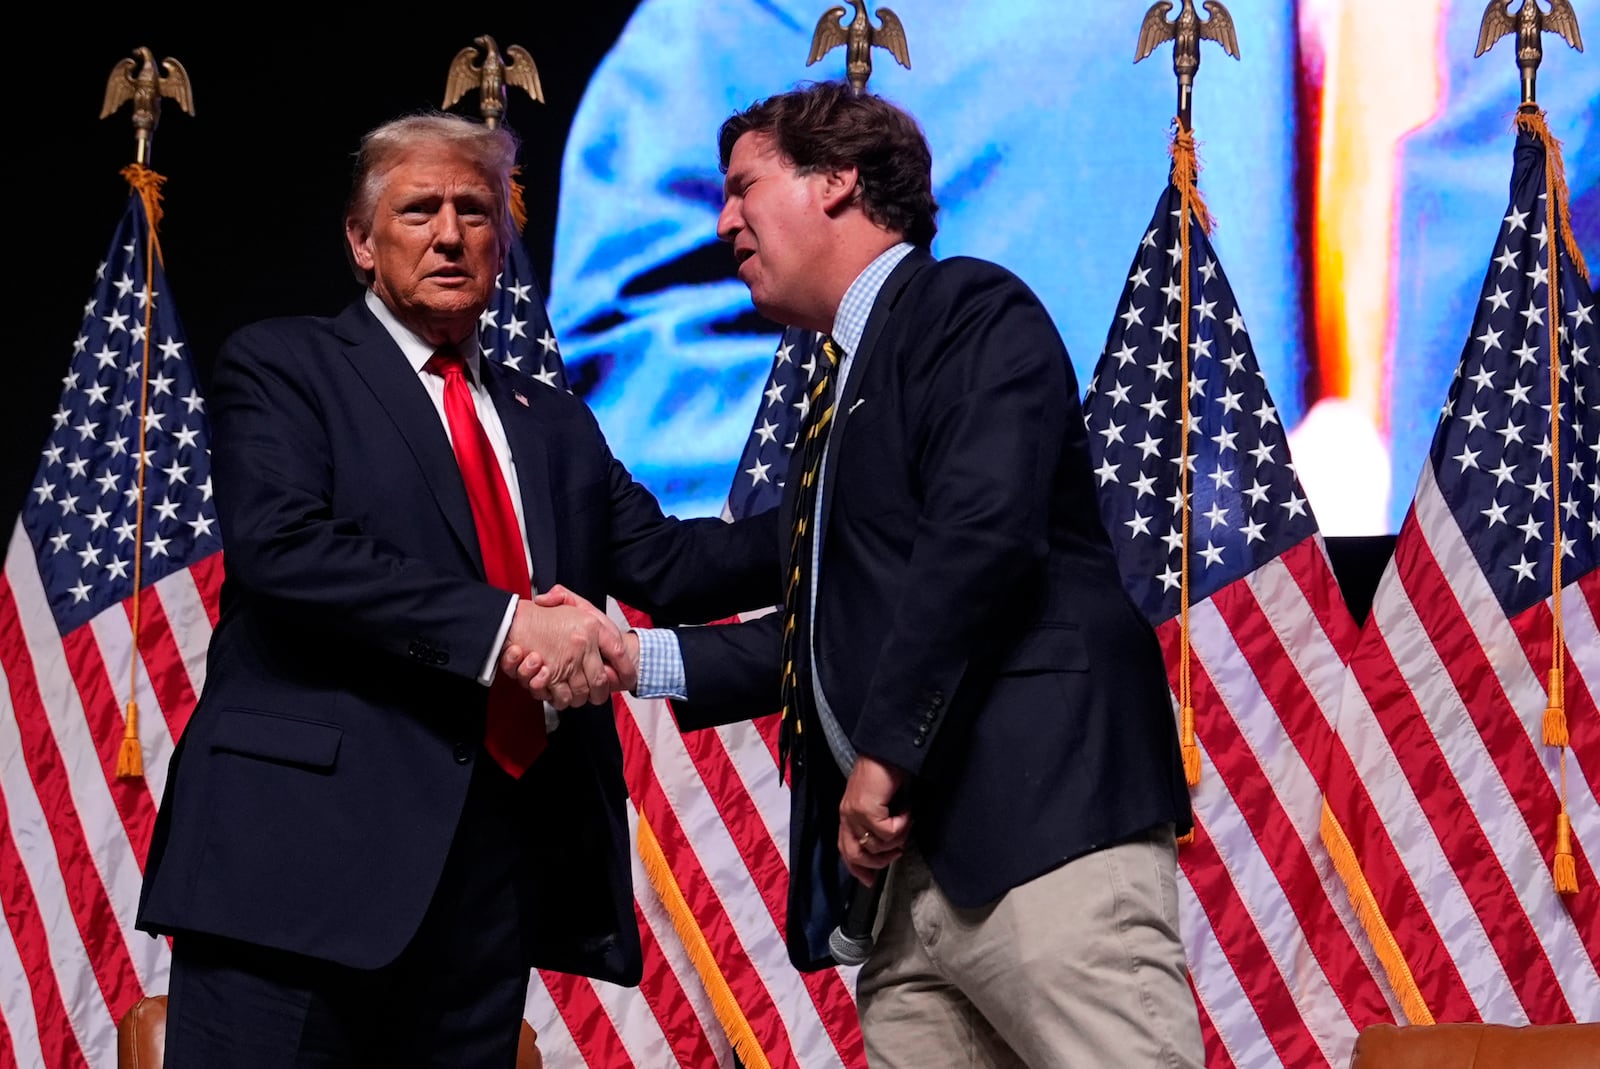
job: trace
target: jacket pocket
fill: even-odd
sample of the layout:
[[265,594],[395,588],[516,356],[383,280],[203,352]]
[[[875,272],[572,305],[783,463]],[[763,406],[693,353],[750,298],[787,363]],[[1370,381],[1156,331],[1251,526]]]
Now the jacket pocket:
[[1086,671],[1089,666],[1089,656],[1079,628],[1072,625],[1043,625],[1024,635],[1002,659],[999,670],[1000,674],[1022,674],[1057,671]]
[[342,728],[331,723],[301,719],[268,712],[231,707],[222,711],[211,741],[212,752],[226,752],[324,771],[331,770],[334,766],[342,738]]

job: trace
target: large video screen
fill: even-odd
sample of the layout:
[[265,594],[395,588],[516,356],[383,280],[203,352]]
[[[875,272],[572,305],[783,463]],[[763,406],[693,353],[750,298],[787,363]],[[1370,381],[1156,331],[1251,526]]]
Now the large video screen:
[[[1379,534],[1398,530],[1466,338],[1507,200],[1519,87],[1513,35],[1474,59],[1485,5],[1424,0],[1233,0],[1240,61],[1204,41],[1192,107],[1203,193],[1217,225],[1212,239],[1232,283],[1309,496],[1325,534]],[[805,66],[820,8],[813,0],[642,0],[588,83],[565,144],[549,306],[572,380],[595,410],[617,455],[678,514],[721,511],[773,357],[778,327],[757,317],[714,230],[721,199],[715,131],[728,114],[803,79],[841,76],[843,48]],[[1011,268],[1042,296],[1071,351],[1080,389],[1091,380],[1134,254],[1166,181],[1176,92],[1169,44],[1135,65],[1136,23],[1127,5],[1035,0],[903,0],[894,6],[909,38],[910,70],[876,49],[870,87],[918,116],[933,148],[941,224],[934,254],[983,256]],[[1593,262],[1600,254],[1600,61],[1546,33],[1537,95],[1563,148],[1578,244]],[[1600,36],[1600,0],[1575,0],[1579,24]]]

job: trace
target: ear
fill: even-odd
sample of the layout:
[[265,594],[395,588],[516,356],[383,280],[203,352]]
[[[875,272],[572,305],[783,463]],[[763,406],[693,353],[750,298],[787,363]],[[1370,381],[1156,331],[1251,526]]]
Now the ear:
[[360,229],[354,221],[347,221],[345,228],[346,239],[349,245],[353,261],[362,271],[371,271],[375,262],[369,240],[369,235]]
[[836,170],[818,172],[821,183],[821,202],[824,209],[829,215],[837,215],[856,202],[859,198],[859,171],[855,166]]

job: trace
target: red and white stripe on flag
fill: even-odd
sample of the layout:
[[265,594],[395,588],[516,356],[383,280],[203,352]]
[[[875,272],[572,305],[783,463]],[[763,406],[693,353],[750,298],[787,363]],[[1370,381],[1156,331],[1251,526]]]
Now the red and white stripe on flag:
[[[1203,773],[1190,795],[1197,823],[1194,840],[1179,850],[1181,930],[1205,1036],[1208,1066],[1345,1066],[1360,1027],[1396,1017],[1382,975],[1318,836],[1323,794],[1317,778],[1322,747],[1330,743],[1345,657],[1355,639],[1355,626],[1337,588],[1319,536],[1314,535],[1190,608],[1191,683]],[[1176,692],[1180,643],[1176,618],[1157,628]]]
[[[1330,842],[1407,1016],[1413,1021],[1487,1021],[1511,1024],[1600,1020],[1600,891],[1591,859],[1600,847],[1600,722],[1594,698],[1600,667],[1600,347],[1595,302],[1565,220],[1560,157],[1539,112],[1519,111],[1509,199],[1455,377],[1451,383],[1419,482],[1349,668],[1337,726],[1342,745],[1327,777]],[[1570,856],[1558,827],[1563,811],[1571,819]]]
[[[1482,1020],[1512,1024],[1600,1019],[1600,892],[1590,857],[1600,842],[1600,739],[1593,684],[1600,676],[1600,571],[1591,570],[1565,588],[1562,603],[1567,649],[1565,695],[1572,745],[1564,757],[1541,740],[1553,611],[1548,597],[1508,619],[1427,467],[1350,667],[1338,729],[1350,764],[1331,770],[1329,799],[1393,950],[1391,962],[1414,987],[1407,1013],[1443,1021]],[[1558,895],[1550,871],[1563,781],[1572,825],[1579,893]]]
[[169,960],[168,942],[134,930],[134,919],[148,844],[172,749],[203,683],[205,651],[217,613],[222,556],[214,552],[187,569],[169,574],[142,592],[137,701],[144,756],[143,779],[120,779],[115,775],[128,694],[133,638],[128,602],[117,603],[64,636],[54,624],[32,548],[19,523],[9,544],[0,589],[0,660],[5,676],[4,706],[0,711],[0,897],[7,922],[0,926],[0,975],[21,980],[0,985],[0,1064],[76,1067],[114,1064],[116,1022],[141,996],[165,992]]
[[[617,696],[614,703],[631,803],[636,850],[634,880],[645,947],[645,978],[637,991],[571,978],[539,977],[530,993],[528,1018],[541,1032],[540,1048],[554,1065],[565,1052],[577,1052],[590,1067],[733,1066],[734,1050],[746,1069],[865,1069],[853,998],[853,969],[801,974],[788,961],[784,938],[789,813],[787,789],[778,777],[772,716],[712,730],[681,733],[666,701]],[[612,616],[641,625],[642,616],[611,603]]]

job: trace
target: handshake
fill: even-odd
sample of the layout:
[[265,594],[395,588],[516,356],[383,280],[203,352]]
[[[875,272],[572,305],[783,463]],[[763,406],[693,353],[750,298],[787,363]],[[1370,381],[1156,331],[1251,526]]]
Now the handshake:
[[615,692],[633,689],[637,685],[639,665],[639,639],[634,631],[622,632],[604,611],[558,584],[529,600],[519,600],[499,658],[499,671],[526,689],[536,699],[548,702],[558,709],[604,702]]

